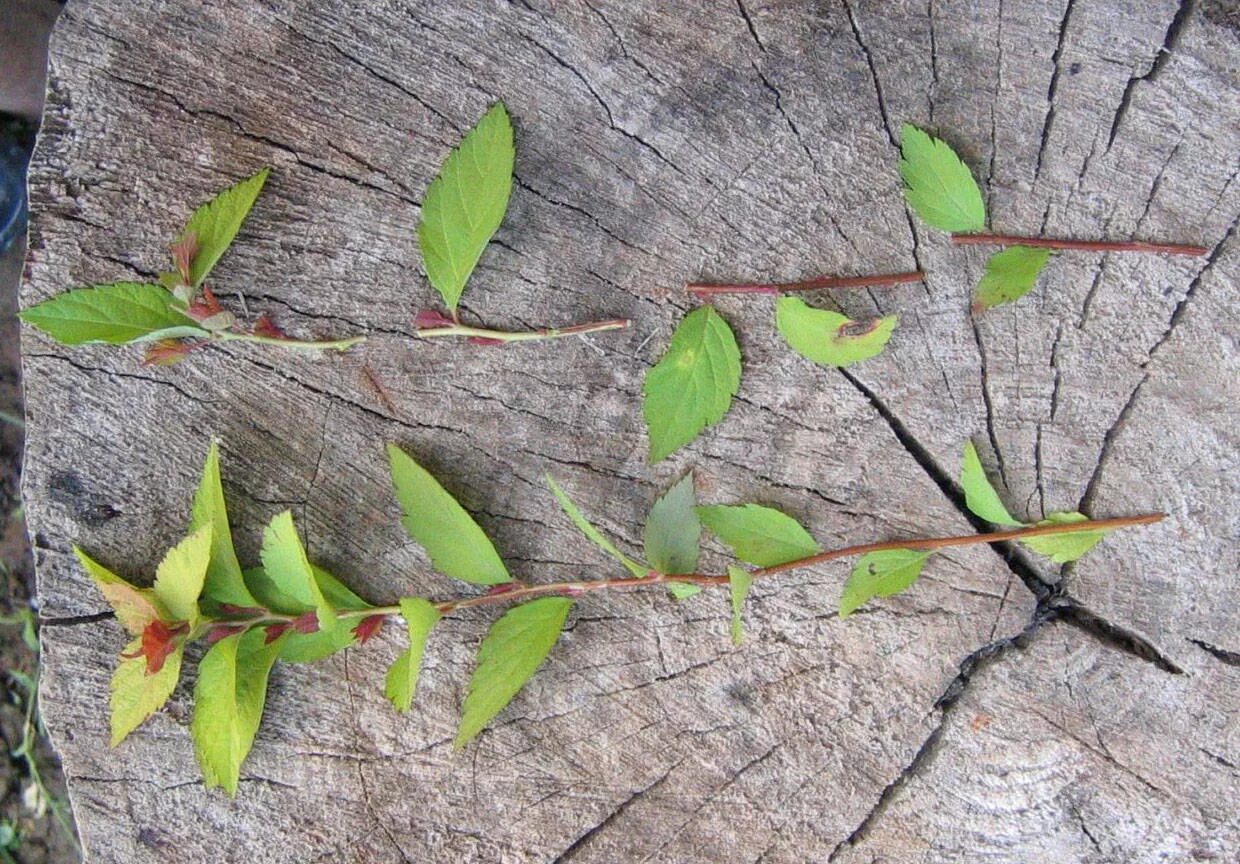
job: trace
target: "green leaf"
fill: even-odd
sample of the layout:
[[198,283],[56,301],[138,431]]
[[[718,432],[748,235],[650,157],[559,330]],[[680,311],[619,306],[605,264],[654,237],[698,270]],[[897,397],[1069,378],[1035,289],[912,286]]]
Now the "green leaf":
[[1024,296],[1034,285],[1051,253],[1049,249],[1043,249],[1018,246],[1004,249],[992,255],[985,264],[985,271],[975,290],[972,308],[975,313],[1006,303],[1012,302]]
[[388,444],[388,451],[391,473],[397,499],[404,514],[401,523],[411,537],[424,548],[436,569],[448,576],[473,584],[493,585],[511,581],[511,577],[488,537],[464,509],[429,473],[393,444]]
[[155,595],[169,614],[172,620],[188,622],[192,627],[199,620],[198,600],[201,595],[210,555],[212,539],[212,526],[208,524],[190,534],[168,552],[158,567],[153,589]]
[[722,419],[739,387],[741,374],[740,352],[731,329],[713,308],[706,306],[691,311],[677,326],[666,353],[646,375],[643,388],[643,413],[648,427],[650,460],[656,463],[692,440],[704,429]]
[[[178,681],[182,662],[182,649],[178,648],[165,658],[162,669],[148,676],[146,657],[139,656],[130,658],[122,657],[111,679],[110,710],[111,746],[116,746],[145,720],[158,710],[168,700]],[[125,649],[125,654],[135,654],[141,650],[141,638],[133,640]]]
[[[1039,554],[1043,555],[1060,564],[1077,560],[1096,545],[1108,533],[1107,529],[1087,529],[1079,531],[1060,534],[1030,537],[1021,541],[1026,547]],[[1046,519],[1037,523],[1039,526],[1087,521],[1088,517],[1078,512],[1055,512],[1048,514]]]
[[264,573],[279,591],[295,600],[298,604],[315,610],[320,631],[328,631],[334,629],[337,623],[335,610],[323,596],[293,522],[291,512],[286,510],[273,518],[264,531],[261,552]]
[[839,617],[846,617],[871,598],[891,596],[909,587],[917,578],[930,552],[907,549],[895,549],[867,553],[857,563],[845,584],[839,606]]
[[153,591],[136,587],[93,560],[85,552],[75,545],[73,551],[81,564],[112,608],[119,622],[131,636],[140,636],[149,622],[167,617]]
[[780,333],[791,348],[803,357],[824,366],[842,368],[879,354],[887,344],[898,322],[898,316],[890,315],[864,322],[854,321],[837,312],[813,308],[797,297],[783,296],[776,303],[776,324]]
[[986,216],[981,193],[969,169],[947,144],[908,124],[901,127],[901,156],[899,168],[907,204],[924,222],[937,229],[954,233],[976,232],[984,228]]
[[200,286],[214,266],[230,246],[261,191],[269,174],[269,169],[265,168],[251,177],[239,182],[218,194],[208,202],[195,210],[187,224],[183,236],[193,233],[197,248],[190,267],[191,284],[196,288]]
[[728,568],[730,594],[732,614],[731,623],[731,636],[733,644],[737,646],[741,645],[743,640],[742,619],[742,611],[744,602],[752,583],[752,575],[744,569],[731,564]]
[[496,102],[448,157],[427,190],[422,206],[418,235],[419,245],[428,279],[450,309],[455,310],[465,286],[487,244],[501,223],[507,208],[511,188],[514,157],[513,131],[504,104]]
[[269,673],[280,649],[280,639],[265,645],[266,633],[260,629],[252,629],[241,634],[226,637],[213,645],[200,660],[195,691],[191,733],[206,787],[222,786],[230,796],[235,795],[242,763],[250,751],[262,717]]
[[736,557],[743,561],[761,567],[770,567],[813,555],[819,551],[819,546],[797,521],[776,509],[755,504],[698,506],[695,511],[705,528],[731,548]]
[[604,552],[617,560],[636,577],[640,578],[645,576],[648,568],[618,550],[612,542],[596,528],[589,521],[562,490],[549,473],[545,478],[549,488],[572,523],[582,534]]
[[693,573],[697,566],[700,548],[701,523],[695,510],[695,497],[693,477],[689,472],[653,504],[646,520],[643,535],[645,553],[653,568],[664,574],[680,574]]
[[426,642],[432,629],[441,616],[436,607],[424,598],[402,598],[399,602],[401,613],[407,624],[409,647],[399,655],[388,671],[385,682],[385,694],[398,712],[405,713],[410,709],[420,669],[420,665]]
[[1023,524],[1010,515],[984,472],[975,447],[971,441],[966,441],[964,446],[960,479],[966,498],[966,504],[969,510],[979,517],[994,524],[1018,527]]
[[22,311],[18,316],[66,346],[93,343],[124,344],[178,338],[206,338],[211,335],[175,306],[173,296],[160,285],[122,282],[70,290]]
[[221,483],[218,445],[212,441],[205,461],[200,482],[193,500],[189,530],[195,531],[208,524],[212,526],[212,548],[202,595],[218,604],[230,604],[241,607],[254,606],[256,601],[247,588],[234,550]]
[[569,598],[545,597],[509,609],[490,629],[480,646],[477,666],[471,678],[454,747],[459,749],[475,737],[515,696],[541,663],[554,644],[571,606]]
[[[353,644],[357,640],[351,627],[336,626],[331,629],[307,633],[286,631],[281,641],[280,660],[295,663],[309,663],[318,661]],[[284,614],[298,615],[315,610],[313,606],[305,605],[279,589],[262,567],[246,569],[243,576],[258,605]],[[339,610],[365,610],[375,608],[359,597],[326,570],[312,564],[311,568],[320,591],[329,605]]]
[[695,584],[679,582],[667,582],[666,586],[670,595],[677,600],[683,600],[702,592],[701,586]]

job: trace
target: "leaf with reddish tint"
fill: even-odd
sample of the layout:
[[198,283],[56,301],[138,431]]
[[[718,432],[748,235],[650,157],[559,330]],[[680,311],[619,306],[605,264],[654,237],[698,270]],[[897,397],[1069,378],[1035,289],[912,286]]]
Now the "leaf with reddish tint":
[[196,341],[167,339],[159,341],[146,348],[143,356],[142,365],[147,366],[171,366],[185,359],[193,350],[207,343],[203,341]]
[[214,196],[210,201],[196,209],[187,224],[181,239],[193,235],[196,245],[195,253],[190,267],[190,284],[196,287],[200,285],[224,253],[228,249],[254,204],[265,183],[269,170],[265,168],[256,174],[235,184]]
[[316,612],[307,612],[294,619],[291,623],[292,628],[297,632],[303,634],[309,634],[318,632],[320,623]]
[[178,650],[180,641],[176,638],[186,632],[188,628],[183,624],[172,627],[160,620],[156,619],[147,624],[136,643],[137,649],[121,655],[125,659],[145,658],[146,674],[156,674],[162,669],[168,656]]
[[191,268],[193,260],[197,254],[199,248],[195,232],[188,231],[177,241],[169,245],[169,249],[174,267],[182,283],[191,284]]
[[468,344],[483,346],[497,346],[505,344],[503,340],[493,338],[476,336],[472,336],[467,339]]
[[263,313],[256,321],[254,327],[254,334],[272,339],[285,340],[289,337],[281,328],[274,324],[270,317],[267,313]]
[[353,629],[353,633],[359,644],[364,644],[379,632],[385,620],[386,615],[373,615],[363,618]]
[[776,302],[776,322],[778,330],[792,349],[805,358],[821,365],[839,368],[848,366],[879,354],[887,344],[897,324],[897,316],[891,315],[865,322],[854,321],[837,312],[812,308],[798,297],[784,296]]
[[289,630],[290,624],[286,622],[279,622],[271,625],[265,628],[266,635],[265,640],[265,644],[269,644],[273,642]]
[[451,319],[434,310],[422,310],[415,315],[413,322],[416,329],[434,329],[442,327],[446,327],[455,326],[455,322]]
[[112,608],[118,620],[131,636],[140,636],[148,623],[166,615],[153,591],[135,587],[92,559],[79,547],[74,546],[73,550],[79,561]]
[[239,634],[247,629],[246,625],[219,625],[211,628],[208,632],[206,638],[207,645],[211,645],[229,636]]
[[178,649],[169,654],[158,670],[151,671],[141,653],[141,640],[136,639],[128,645],[111,679],[109,706],[110,712],[111,746],[116,746],[131,732],[165,703],[175,688],[182,664],[182,652]]

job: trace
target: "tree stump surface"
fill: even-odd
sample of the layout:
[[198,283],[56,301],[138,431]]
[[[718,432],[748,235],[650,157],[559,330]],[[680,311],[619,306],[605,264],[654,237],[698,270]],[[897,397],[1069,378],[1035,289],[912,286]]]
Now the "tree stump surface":
[[[80,284],[154,278],[193,205],[267,164],[273,177],[212,283],[233,310],[267,311],[294,335],[372,334],[349,355],[313,357],[229,343],[168,368],[141,368],[137,349],[59,347],[26,328],[23,346],[29,418],[25,492],[40,581],[46,724],[60,752],[90,862],[612,861],[1234,861],[1240,849],[1240,617],[1235,576],[1240,569],[1240,240],[1240,16],[1224,2],[866,2],[696,4],[585,2],[223,2],[73,0],[53,35],[46,120],[31,172],[31,247],[23,306]],[[1115,534],[1073,568],[973,547],[935,556],[914,588],[842,622],[833,614],[849,561],[754,585],[743,648],[731,647],[722,592],[675,603],[654,592],[584,598],[532,683],[464,753],[449,744],[475,652],[493,610],[448,618],[432,635],[413,713],[398,717],[382,697],[383,673],[405,642],[397,627],[317,665],[275,667],[265,716],[235,800],[202,788],[188,732],[192,670],[164,709],[115,751],[107,746],[108,680],[124,635],[70,554],[73,541],[127,576],[147,575],[181,532],[209,439],[221,440],[225,489],[242,562],[255,562],[262,524],[291,506],[314,559],[373,602],[456,592],[401,530],[381,445],[400,442],[475,513],[519,578],[540,582],[602,574],[606,560],[574,533],[542,485],[548,471],[626,548],[637,548],[648,502],[690,466],[703,500],[769,502],[800,518],[824,545],[970,530],[942,480],[956,476],[962,441],[974,438],[1016,514],[1082,508],[1099,517],[1162,509],[1164,523]],[[847,313],[902,315],[887,352],[841,373],[802,361],[776,335],[768,297],[719,300],[743,347],[745,379],[729,416],[690,447],[653,469],[646,464],[640,383],[686,309],[685,281],[778,279],[922,268],[926,283],[834,294]],[[494,99],[506,102],[517,127],[516,183],[508,216],[465,293],[464,315],[515,328],[628,315],[630,331],[498,350],[412,339],[411,314],[435,304],[415,246],[420,199],[446,152]],[[1208,257],[1068,253],[1055,257],[1029,297],[971,320],[967,302],[989,250],[955,247],[905,213],[894,144],[904,120],[942,133],[980,177],[996,231],[1204,242]]]

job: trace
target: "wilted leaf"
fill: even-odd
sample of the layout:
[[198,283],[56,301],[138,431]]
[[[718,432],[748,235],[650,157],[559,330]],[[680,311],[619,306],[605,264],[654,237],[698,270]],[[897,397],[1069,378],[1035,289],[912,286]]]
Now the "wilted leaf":
[[666,574],[679,574],[692,573],[696,569],[700,548],[701,525],[696,512],[692,473],[686,475],[655,501],[647,517],[643,533],[645,554],[654,569]]
[[897,316],[889,315],[866,322],[854,321],[839,313],[810,307],[798,297],[785,296],[776,301],[776,322],[778,330],[790,347],[803,357],[821,365],[840,368],[865,360],[880,353],[888,342],[897,324]]

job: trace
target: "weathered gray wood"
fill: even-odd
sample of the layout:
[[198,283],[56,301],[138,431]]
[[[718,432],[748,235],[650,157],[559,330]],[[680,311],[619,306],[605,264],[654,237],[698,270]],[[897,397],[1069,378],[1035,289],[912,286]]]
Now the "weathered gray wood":
[[[302,358],[230,345],[169,369],[141,369],[130,351],[61,348],[25,334],[28,398],[27,516],[36,541],[46,640],[45,705],[92,861],[748,861],[1151,860],[1236,857],[1240,703],[1236,688],[1240,382],[1236,349],[1240,35],[1220,3],[1183,10],[1168,2],[721,4],[705,13],[686,4],[274,2],[251,4],[73,2],[54,36],[48,114],[33,170],[29,303],[75,284],[152,275],[190,204],[266,163],[276,172],[215,284],[301,333],[375,332],[365,349],[342,358]],[[581,602],[544,670],[476,745],[457,756],[447,742],[486,613],[452,619],[433,636],[414,714],[398,718],[381,698],[382,671],[404,642],[396,632],[317,666],[276,668],[266,716],[236,801],[201,790],[188,736],[188,681],[159,716],[114,752],[106,747],[107,680],[122,633],[109,621],[73,623],[103,606],[67,553],[73,540],[131,574],[149,573],[180,528],[208,437],[219,439],[241,556],[252,561],[260,524],[292,505],[315,558],[372,599],[451,591],[398,528],[380,443],[404,443],[476,512],[520,577],[544,581],[595,572],[603,561],[573,535],[540,484],[548,469],[629,546],[655,489],[692,464],[706,498],[770,500],[802,518],[825,543],[968,527],[931,475],[952,475],[964,437],[987,444],[1017,512],[1088,507],[1100,516],[1162,507],[1165,524],[1114,538],[1069,573],[1025,561],[1031,586],[1064,590],[1016,648],[1011,641],[1035,616],[1034,595],[1001,557],[983,548],[937,557],[915,589],[844,623],[831,616],[846,564],[755,588],[748,645],[731,650],[722,596],[680,604],[634,595]],[[766,301],[722,301],[747,358],[742,394],[723,425],[656,471],[645,466],[639,382],[685,308],[683,281],[899,270],[917,263],[929,270],[927,284],[839,295],[846,310],[903,313],[891,350],[845,375],[811,367],[778,343]],[[410,341],[410,314],[432,302],[414,248],[417,202],[446,149],[494,98],[504,98],[518,122],[517,186],[509,216],[466,296],[467,311],[500,325],[631,315],[633,331],[553,346],[486,351]],[[1003,230],[1206,242],[1208,260],[1065,254],[1028,299],[970,323],[966,297],[985,257],[910,223],[901,202],[892,138],[904,119],[941,128],[987,182],[992,225]],[[364,380],[371,367],[399,409],[394,416]]]

